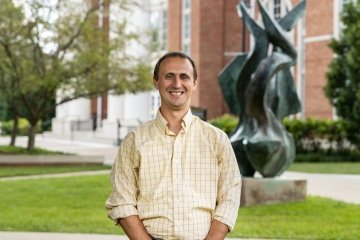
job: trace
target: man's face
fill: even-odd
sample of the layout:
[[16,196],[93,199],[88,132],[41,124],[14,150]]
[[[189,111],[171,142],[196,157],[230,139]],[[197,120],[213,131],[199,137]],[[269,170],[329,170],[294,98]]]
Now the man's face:
[[153,81],[154,85],[159,91],[161,98],[161,109],[166,111],[167,110],[173,110],[177,111],[182,110],[187,110],[190,106],[190,101],[192,93],[196,88],[196,83],[193,76],[193,68],[191,64],[187,59],[179,57],[171,57],[166,59],[161,63],[157,81],[155,78]]

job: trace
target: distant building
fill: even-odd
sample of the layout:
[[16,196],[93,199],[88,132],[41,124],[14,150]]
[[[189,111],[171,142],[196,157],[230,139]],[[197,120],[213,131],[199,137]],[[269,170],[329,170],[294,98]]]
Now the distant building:
[[[222,68],[236,55],[250,50],[253,41],[245,29],[236,9],[239,0],[214,1],[202,0],[172,0],[168,2],[169,20],[169,50],[177,50],[189,53],[195,60],[199,68],[199,85],[195,96],[192,102],[194,106],[202,107],[208,109],[208,118],[217,117],[228,111],[218,84],[218,75]],[[292,32],[291,38],[298,51],[297,65],[292,70],[296,80],[296,87],[304,110],[297,116],[304,118],[334,118],[334,111],[324,93],[323,88],[326,82],[325,75],[333,54],[328,44],[331,39],[338,37],[340,29],[339,15],[344,4],[351,1],[339,0],[307,0],[305,17],[300,20]],[[267,7],[269,12],[275,19],[279,19],[297,4],[300,0],[261,0]],[[244,0],[253,16],[258,16],[255,0]]]
[[[150,49],[140,51],[136,45],[129,51],[139,51],[140,56],[148,50],[155,58],[168,50],[175,51],[182,51],[192,56],[198,66],[199,76],[199,83],[192,100],[192,107],[206,109],[207,120],[229,112],[220,90],[218,77],[221,70],[235,55],[247,52],[251,49],[253,41],[237,12],[236,6],[239,0],[138,0],[141,6],[137,11],[131,13],[132,27],[141,31],[151,28],[152,34],[151,38],[152,44]],[[297,24],[289,36],[298,52],[297,64],[292,69],[295,79],[296,88],[302,104],[302,112],[296,115],[300,118],[335,118],[335,113],[324,93],[323,88],[326,82],[326,72],[334,54],[328,46],[330,39],[338,37],[341,31],[340,14],[344,5],[352,0],[307,0],[305,15]],[[56,111],[56,117],[53,122],[53,131],[64,133],[64,129],[71,130],[70,125],[80,120],[89,124],[83,124],[84,128],[90,129],[95,118],[97,125],[96,134],[114,138],[117,119],[125,122],[134,118],[145,122],[153,117],[160,103],[159,97],[156,91],[116,96],[109,95],[90,100],[80,99],[58,107]],[[269,13],[278,20],[297,4],[300,0],[261,0],[267,6]],[[252,15],[258,18],[258,13],[255,0],[240,0],[246,3]],[[104,15],[105,21],[112,22],[112,16],[119,14],[110,10],[108,16]]]
[[[118,136],[118,125],[121,124],[121,138],[125,135],[131,127],[135,126],[154,117],[160,104],[160,99],[157,91],[148,91],[136,94],[128,93],[121,95],[108,94],[90,99],[85,98],[77,99],[67,103],[60,105],[56,108],[56,116],[52,121],[52,132],[55,134],[66,135],[70,135],[76,132],[85,132],[93,131],[97,137],[103,138],[116,139]],[[98,19],[98,27],[110,29],[111,33],[111,22],[123,17],[130,19],[128,30],[138,32],[141,36],[140,38],[141,44],[133,42],[127,47],[127,51],[140,57],[149,57],[150,54],[154,59],[165,52],[167,48],[167,2],[164,0],[148,0],[146,1],[136,0],[139,6],[127,11],[109,8],[108,0],[88,0],[89,4],[105,3],[100,12]],[[151,46],[151,50],[147,48],[143,46]]]

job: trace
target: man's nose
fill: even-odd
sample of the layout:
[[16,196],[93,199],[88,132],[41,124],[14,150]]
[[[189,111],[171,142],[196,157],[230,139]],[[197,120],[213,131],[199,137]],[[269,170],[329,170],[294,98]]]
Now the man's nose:
[[179,87],[181,87],[181,81],[180,76],[176,76],[174,79],[174,84],[173,82],[174,86]]

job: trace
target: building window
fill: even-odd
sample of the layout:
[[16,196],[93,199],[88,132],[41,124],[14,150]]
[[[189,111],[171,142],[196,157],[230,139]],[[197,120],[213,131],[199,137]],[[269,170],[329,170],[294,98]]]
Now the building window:
[[356,1],[352,0],[340,0],[340,12],[342,12],[347,4],[353,3]]
[[152,41],[152,51],[156,52],[159,51],[165,51],[167,48],[167,12],[166,10],[162,10],[160,11],[156,11],[151,13]]
[[160,37],[162,45],[161,46],[161,50],[166,50],[167,48],[167,25],[168,27],[167,18],[167,11],[163,10],[165,11],[162,11],[161,20],[162,18],[161,25]]
[[[338,12],[339,10],[339,15],[341,15],[341,14],[344,10],[346,6],[346,5],[354,3],[354,0],[341,0],[337,3],[339,3],[339,7]],[[337,35],[340,34],[340,36],[345,26],[344,25],[342,21],[341,22],[341,18],[342,17],[338,18],[338,34],[335,34],[335,36],[339,36]]]
[[150,110],[150,119],[156,118],[155,117],[157,112],[160,106],[160,104],[161,102],[159,93],[157,91],[153,91],[152,93],[151,91],[151,101],[150,105],[151,103]]
[[191,0],[183,0],[182,3],[182,51],[187,54],[190,55],[191,49]]
[[282,1],[280,0],[274,0],[273,11],[273,15],[275,20],[279,20],[282,16]]

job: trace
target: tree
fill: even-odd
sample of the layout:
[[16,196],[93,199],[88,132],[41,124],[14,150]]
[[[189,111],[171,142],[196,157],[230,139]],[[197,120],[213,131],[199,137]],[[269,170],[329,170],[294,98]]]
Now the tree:
[[327,82],[325,88],[325,95],[329,98],[331,103],[336,109],[337,115],[347,121],[356,129],[353,133],[353,141],[359,141],[360,113],[360,40],[360,3],[358,0],[357,3],[348,3],[345,7],[341,17],[343,25],[341,36],[337,39],[333,39],[330,44],[330,47],[336,55],[330,65],[327,74]]
[[[125,18],[120,16],[118,23],[112,22],[111,33],[108,27],[99,25],[99,14],[107,15],[110,5],[110,0],[98,1],[85,1],[67,1],[27,0],[25,4],[15,8],[20,10],[24,17],[20,25],[10,30],[5,26],[0,25],[0,59],[5,58],[5,62],[14,64],[4,64],[2,72],[8,77],[13,74],[11,80],[4,83],[7,87],[16,84],[13,92],[16,100],[20,100],[23,107],[19,114],[30,122],[28,149],[35,148],[35,132],[37,123],[52,109],[57,105],[82,97],[88,97],[101,95],[110,91],[119,94],[123,93],[128,90],[134,92],[151,88],[150,73],[150,67],[146,64],[147,60],[137,58],[126,51],[129,41],[137,41],[137,36],[127,31]],[[113,1],[111,5],[120,9],[129,9],[135,5],[130,2],[123,0]],[[2,5],[2,18],[12,19],[14,8],[4,9]],[[57,101],[50,101],[60,89],[61,94],[57,96]],[[13,42],[18,40],[19,44]]]
[[19,117],[22,106],[19,96],[19,85],[20,83],[19,78],[20,74],[20,67],[16,64],[22,52],[23,48],[22,35],[24,35],[27,30],[27,26],[23,24],[24,16],[20,8],[15,6],[11,1],[8,0],[3,2],[3,6],[0,10],[0,77],[1,98],[4,107],[7,111],[7,118],[10,116],[14,121],[13,128],[11,134],[10,146],[14,146],[17,134],[18,122]]

